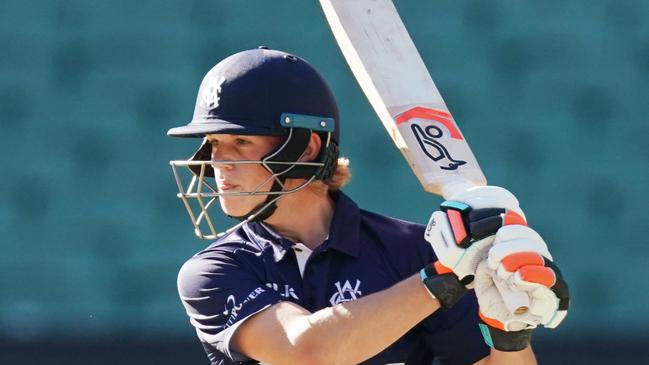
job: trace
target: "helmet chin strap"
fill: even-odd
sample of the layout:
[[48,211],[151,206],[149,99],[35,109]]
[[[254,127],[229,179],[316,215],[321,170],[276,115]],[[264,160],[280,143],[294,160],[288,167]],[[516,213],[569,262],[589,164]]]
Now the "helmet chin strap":
[[338,149],[336,144],[330,141],[331,133],[328,133],[315,161],[323,162],[323,166],[319,168],[293,165],[287,168],[281,165],[265,164],[265,162],[282,162],[293,161],[297,162],[307,149],[309,143],[312,130],[304,128],[290,128],[288,136],[282,145],[261,159],[263,165],[275,178],[265,200],[253,208],[247,213],[239,216],[227,215],[231,218],[243,223],[264,221],[274,214],[277,208],[276,202],[283,196],[284,185],[287,178],[302,178],[308,180],[292,192],[294,192],[303,188],[315,179],[326,180],[332,175],[338,155]]
[[[282,145],[261,159],[263,162],[282,161],[298,161],[307,149],[312,131],[308,129],[300,128],[297,129],[291,128],[288,136]],[[246,214],[239,216],[227,216],[240,221],[262,221],[270,217],[277,209],[276,201],[284,195],[282,194],[268,194],[265,200],[252,209]],[[272,165],[264,164],[264,167],[273,175],[278,174],[275,178],[269,192],[276,193],[282,193],[285,182],[288,177],[303,177],[293,173],[297,166],[293,165],[287,168],[282,166],[277,167]],[[303,176],[311,181],[313,177]],[[315,170],[312,175],[315,176]]]
[[[247,215],[239,216],[234,216],[228,215],[228,217],[239,220],[239,223],[223,232],[218,234],[218,236],[223,236],[237,229],[242,225],[248,222],[263,221],[272,215],[275,211],[277,207],[274,203],[286,194],[275,194],[274,198],[270,193],[265,201],[254,208]],[[295,192],[302,189],[317,178],[315,174],[306,181],[296,188],[293,189],[289,192]],[[277,182],[276,181],[277,186],[281,185]]]

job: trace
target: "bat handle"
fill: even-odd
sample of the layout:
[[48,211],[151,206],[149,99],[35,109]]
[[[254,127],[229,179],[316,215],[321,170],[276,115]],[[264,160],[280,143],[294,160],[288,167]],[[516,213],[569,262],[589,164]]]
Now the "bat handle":
[[527,312],[529,308],[530,304],[530,300],[528,295],[526,292],[518,291],[513,289],[504,282],[500,281],[494,281],[496,286],[503,298],[505,305],[512,314],[523,314]]
[[485,183],[480,182],[476,181],[472,181],[467,179],[459,179],[455,178],[455,179],[444,184],[442,184],[442,196],[445,200],[449,200],[452,196],[456,194],[467,190],[473,187],[480,185],[485,185]]

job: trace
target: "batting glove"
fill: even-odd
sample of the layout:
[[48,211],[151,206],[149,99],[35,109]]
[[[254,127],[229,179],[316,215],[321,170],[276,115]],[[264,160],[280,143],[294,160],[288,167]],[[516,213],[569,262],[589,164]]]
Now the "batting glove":
[[[478,265],[474,283],[480,309],[481,330],[487,344],[501,351],[519,351],[528,346],[531,340],[532,330],[540,325],[554,329],[565,319],[569,304],[569,290],[557,266],[552,262],[552,258],[543,239],[533,230],[524,226],[510,226],[501,228],[496,235],[493,245],[488,254],[488,258]],[[529,301],[525,311],[514,312],[508,305],[507,293],[523,293]]]
[[494,242],[495,234],[502,226],[514,224],[526,225],[525,217],[515,196],[505,189],[493,186],[484,186],[473,188],[453,196],[441,204],[441,210],[433,213],[428,223],[425,234],[425,238],[431,245],[438,259],[435,265],[438,271],[453,272],[467,288],[471,288],[478,264],[486,257],[489,249]]

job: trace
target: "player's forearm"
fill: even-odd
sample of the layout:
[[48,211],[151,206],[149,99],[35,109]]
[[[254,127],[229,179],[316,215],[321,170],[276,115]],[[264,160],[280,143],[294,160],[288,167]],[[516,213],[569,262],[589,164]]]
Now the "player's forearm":
[[309,327],[302,335],[301,341],[309,347],[320,349],[317,362],[329,364],[345,364],[358,363],[369,358],[383,350],[407,332],[419,322],[439,308],[439,302],[432,298],[417,274],[397,284],[392,287],[360,299],[320,310],[308,316]]
[[480,365],[537,365],[535,357],[531,347],[528,347],[521,351],[511,352],[505,352],[492,349],[489,356],[475,364]]

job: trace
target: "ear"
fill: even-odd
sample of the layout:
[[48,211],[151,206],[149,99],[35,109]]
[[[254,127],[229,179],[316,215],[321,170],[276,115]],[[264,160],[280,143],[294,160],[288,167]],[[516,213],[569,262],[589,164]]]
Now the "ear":
[[310,136],[309,142],[304,152],[298,161],[312,161],[316,159],[319,154],[322,141],[320,137],[317,133],[312,132]]

